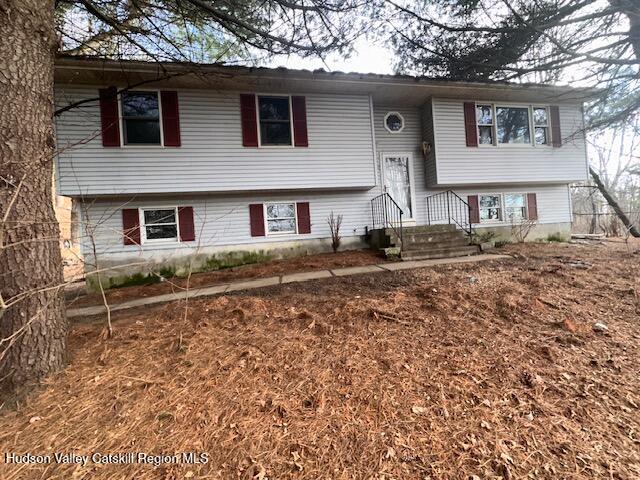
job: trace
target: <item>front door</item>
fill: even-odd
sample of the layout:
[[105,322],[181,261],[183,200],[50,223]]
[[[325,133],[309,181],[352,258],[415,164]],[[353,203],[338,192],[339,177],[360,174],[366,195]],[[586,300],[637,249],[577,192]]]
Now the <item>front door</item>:
[[410,154],[383,154],[382,159],[383,187],[385,192],[389,194],[403,211],[403,220],[410,220],[414,218],[413,205],[413,194],[411,156]]

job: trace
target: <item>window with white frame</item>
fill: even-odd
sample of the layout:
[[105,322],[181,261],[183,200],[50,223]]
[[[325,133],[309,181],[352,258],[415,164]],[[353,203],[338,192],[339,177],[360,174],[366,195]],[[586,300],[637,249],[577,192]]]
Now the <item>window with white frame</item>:
[[161,209],[141,209],[141,227],[143,234],[143,239],[148,241],[161,240],[178,240],[177,208],[163,208]]
[[291,118],[290,97],[286,96],[258,96],[258,107],[260,130],[260,143],[264,146],[285,146],[292,145],[292,135]]
[[548,111],[546,107],[533,107],[534,136],[536,145],[545,145],[549,144],[549,118]]
[[506,219],[510,221],[518,221],[523,220],[527,218],[527,213],[526,198],[525,194],[504,194],[504,203],[505,207]]
[[121,105],[123,141],[125,145],[161,145],[160,109],[158,96],[158,92],[140,91],[129,91],[121,93]]
[[478,128],[478,136],[479,144],[488,145],[493,145],[493,131],[494,133],[493,109],[492,105],[482,105],[478,104],[476,107],[476,116]]
[[266,215],[267,233],[272,234],[280,234],[291,233],[295,234],[297,232],[296,217],[296,207],[295,203],[270,203],[265,205]]
[[485,103],[476,103],[476,122],[478,142],[479,145],[517,144],[526,145],[551,145],[551,129],[549,108],[541,106],[507,106]]
[[400,113],[396,112],[388,112],[385,116],[384,121],[384,125],[387,130],[391,133],[397,133],[402,131],[404,127],[404,119]]
[[498,194],[491,194],[487,195],[479,195],[480,222],[493,221],[502,221],[502,213],[501,196]]
[[518,107],[496,106],[497,142],[501,144],[524,144],[531,143],[530,126],[529,111],[529,107]]

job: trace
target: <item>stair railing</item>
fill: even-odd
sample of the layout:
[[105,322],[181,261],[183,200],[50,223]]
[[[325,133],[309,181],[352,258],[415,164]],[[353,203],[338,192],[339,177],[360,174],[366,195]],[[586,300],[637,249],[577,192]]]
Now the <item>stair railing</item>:
[[470,208],[469,204],[452,190],[449,190],[430,196],[426,198],[427,222],[429,225],[440,224],[454,224],[465,232],[471,240],[472,232],[472,225],[470,221]]
[[373,229],[380,228],[391,228],[400,241],[400,248],[402,251],[403,239],[403,232],[402,223],[403,211],[396,202],[387,192],[375,197],[371,200],[371,209],[372,213]]

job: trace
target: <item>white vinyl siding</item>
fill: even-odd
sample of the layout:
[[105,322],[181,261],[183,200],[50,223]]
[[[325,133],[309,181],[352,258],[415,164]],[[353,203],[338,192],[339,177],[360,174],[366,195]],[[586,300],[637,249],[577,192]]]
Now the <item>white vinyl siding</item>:
[[[424,110],[428,105],[418,108],[400,108],[396,106],[374,106],[374,124],[377,150],[378,154],[377,169],[380,170],[380,160],[385,153],[396,153],[409,152],[413,154],[413,168],[415,183],[414,187],[416,203],[414,207],[415,219],[418,225],[423,225],[427,222],[426,209],[426,197],[443,190],[426,186],[426,177],[429,163],[425,161],[420,148],[423,136],[424,126],[420,123],[425,114]],[[543,185],[521,182],[522,184],[479,187],[457,186],[449,187],[465,199],[469,195],[476,195],[482,193],[537,193],[539,223],[566,223],[572,221],[569,200],[568,187],[566,183]],[[384,125],[384,115],[390,111],[397,111],[402,114],[405,121],[405,126],[402,132],[393,134],[387,131]],[[370,197],[380,194],[381,190],[379,186],[371,191]],[[435,139],[437,150],[439,144],[437,135]],[[370,211],[365,220],[370,221]],[[381,185],[380,176],[377,185]],[[464,128],[462,132],[464,143]],[[440,150],[436,151],[440,156]]]
[[[365,234],[365,227],[370,224],[370,199],[376,192],[372,190],[368,192],[315,192],[294,197],[291,193],[281,194],[228,195],[222,196],[206,195],[171,197],[155,199],[125,198],[115,200],[86,199],[86,208],[78,209],[83,213],[81,221],[95,225],[95,240],[98,254],[105,263],[128,261],[134,262],[143,259],[166,259],[172,256],[213,248],[241,249],[249,245],[267,245],[293,241],[298,246],[302,245],[299,235],[289,234],[254,237],[250,234],[249,204],[261,204],[285,202],[309,202],[311,217],[311,234],[305,235],[305,239],[326,239],[326,247],[330,249],[330,234],[327,219],[332,210],[336,215],[343,215],[342,236],[345,241]],[[122,245],[122,208],[155,208],[159,205],[191,205],[194,211],[195,242],[148,242],[141,247],[136,245]],[[568,185],[555,185],[550,186],[533,186],[478,189],[455,189],[462,198],[472,195],[496,193],[500,194],[530,192],[537,193],[538,223],[571,223]],[[425,194],[434,194],[438,191],[423,192],[417,198],[418,224],[425,224]],[[82,229],[79,234],[84,241],[83,252],[89,256],[92,250]]]
[[[412,158],[412,169],[414,182],[412,186],[416,203],[413,207],[413,218],[418,222],[426,217],[426,211],[423,199],[426,190],[425,171],[425,163],[421,152],[422,132],[422,113],[420,107],[407,107],[403,108],[396,105],[374,106],[374,120],[375,134],[378,158],[376,164],[379,188],[375,189],[377,195],[381,193],[382,177],[381,162],[384,155],[410,153]],[[390,133],[384,125],[385,114],[392,111],[401,114],[404,120],[404,126],[401,132]]]
[[[561,133],[565,143],[559,149],[547,145],[515,144],[481,145],[477,147],[466,147],[463,104],[462,100],[433,99],[434,134],[436,145],[437,185],[467,185],[511,183],[564,183],[585,180],[587,176],[586,158],[584,136],[581,131],[582,125],[581,108],[579,104],[559,104]],[[490,104],[495,102],[479,102],[478,104]]]
[[425,160],[425,179],[427,187],[437,184],[436,155],[436,144],[433,120],[432,101],[428,100],[421,108],[422,118],[422,123],[423,135],[421,140],[425,142],[428,149]]
[[[111,200],[86,199],[86,214],[82,220],[96,226],[95,240],[98,252],[106,257],[129,258],[138,255],[144,257],[169,254],[174,251],[188,249],[195,250],[200,247],[215,247],[219,246],[238,247],[249,244],[267,244],[281,242],[300,242],[300,235],[284,233],[252,238],[250,231],[249,204],[260,204],[309,202],[311,219],[311,233],[303,237],[307,239],[330,238],[330,233],[327,219],[332,210],[337,215],[343,215],[341,234],[345,238],[364,235],[366,226],[370,224],[371,210],[370,199],[375,192],[371,191],[320,192],[295,194],[291,192],[278,194],[228,195],[206,195],[171,197],[162,197],[157,199],[123,198]],[[194,208],[194,229],[196,233],[195,242],[183,243],[147,243],[141,248],[136,245],[122,245],[122,208],[154,208],[160,205],[188,205]],[[89,254],[91,249],[85,238],[84,253]],[[82,239],[86,235],[81,231]]]
[[[56,133],[60,153],[58,159],[59,194],[71,196],[85,195],[276,190],[311,188],[369,188],[375,184],[369,95],[306,94],[309,147],[276,146],[260,149],[243,147],[239,93],[210,90],[178,90],[182,147],[130,146],[106,148],[102,146],[99,104],[95,101],[76,108],[56,120]],[[57,91],[57,105],[61,106],[73,101],[98,97],[98,89],[73,87]]]
[[[512,194],[535,193],[536,197],[538,216],[537,223],[541,224],[564,223],[568,223],[572,222],[572,218],[569,187],[567,184],[558,184],[556,185],[529,185],[507,186],[465,187],[457,188],[453,188],[453,191],[466,201],[468,196],[473,195],[499,195],[504,198],[505,195]],[[503,218],[501,221],[481,222],[482,223],[490,223],[496,225],[509,225],[509,221],[505,216],[503,211]],[[426,193],[428,195],[432,195],[444,190],[433,190]],[[420,219],[424,222],[427,219]]]

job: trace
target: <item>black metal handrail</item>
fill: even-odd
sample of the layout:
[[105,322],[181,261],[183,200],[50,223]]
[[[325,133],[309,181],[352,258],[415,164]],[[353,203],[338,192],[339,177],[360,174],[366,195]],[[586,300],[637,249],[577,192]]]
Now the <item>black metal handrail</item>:
[[371,201],[373,228],[391,228],[400,240],[400,248],[402,251],[403,239],[403,232],[402,223],[403,211],[396,202],[387,192],[373,198]]
[[449,190],[427,197],[426,201],[427,219],[429,225],[446,223],[450,224],[454,223],[471,237],[472,235],[472,225],[470,221],[470,209],[469,204],[452,190]]

